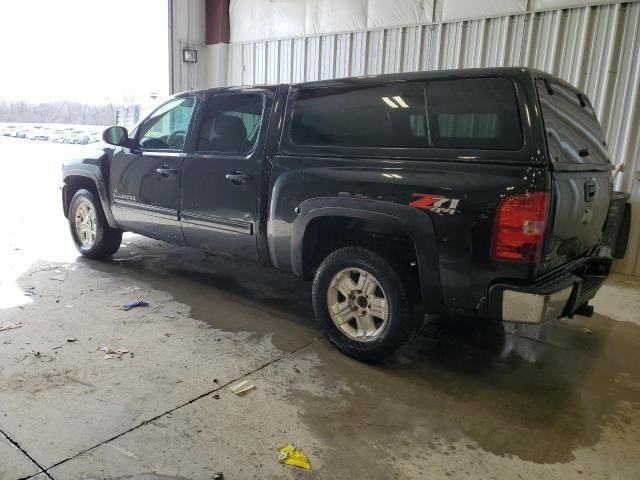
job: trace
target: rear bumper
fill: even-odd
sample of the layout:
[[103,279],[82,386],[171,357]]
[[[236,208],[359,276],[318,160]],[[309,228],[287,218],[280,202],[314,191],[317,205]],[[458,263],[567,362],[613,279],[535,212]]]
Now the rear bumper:
[[502,293],[502,320],[507,321],[521,323],[540,323],[557,318],[562,317],[573,291],[573,287],[567,287],[551,294],[546,294],[530,293],[506,289]]
[[[509,322],[536,324],[562,317],[572,316],[578,309],[594,297],[606,279],[609,270],[604,274],[594,274],[587,264],[582,266],[579,272],[558,271],[533,284],[524,286],[505,283],[494,284],[489,291],[489,305],[491,316]],[[594,264],[598,265],[603,259],[594,259]]]

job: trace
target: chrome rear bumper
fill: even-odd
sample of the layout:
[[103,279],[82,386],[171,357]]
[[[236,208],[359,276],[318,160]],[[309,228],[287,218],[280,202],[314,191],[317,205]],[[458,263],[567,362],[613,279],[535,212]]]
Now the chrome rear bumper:
[[506,321],[522,323],[541,323],[550,320],[562,317],[573,292],[574,286],[569,286],[551,294],[539,294],[510,290],[504,290],[502,294],[502,320]]

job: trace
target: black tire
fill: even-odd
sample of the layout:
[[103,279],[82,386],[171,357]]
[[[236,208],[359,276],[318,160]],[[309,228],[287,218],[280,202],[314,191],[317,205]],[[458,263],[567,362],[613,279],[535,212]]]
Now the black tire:
[[[415,320],[411,314],[406,289],[397,272],[388,261],[378,254],[368,249],[359,247],[345,247],[334,251],[325,258],[318,268],[313,282],[312,297],[315,315],[327,337],[341,351],[352,358],[371,363],[378,362],[390,356],[409,339],[415,329]],[[328,292],[332,280],[336,274],[347,268],[356,268],[364,270],[374,276],[385,293],[389,312],[387,324],[379,335],[366,342],[354,340],[340,330],[333,321],[329,312]]]
[[[120,246],[122,238],[122,231],[110,228],[101,205],[93,193],[85,189],[79,189],[74,195],[71,201],[68,216],[69,225],[72,238],[78,250],[82,255],[92,259],[102,259],[110,256],[116,252]],[[75,220],[78,207],[84,202],[88,202],[94,210],[96,214],[96,237],[94,242],[88,246],[83,245],[76,230]]]

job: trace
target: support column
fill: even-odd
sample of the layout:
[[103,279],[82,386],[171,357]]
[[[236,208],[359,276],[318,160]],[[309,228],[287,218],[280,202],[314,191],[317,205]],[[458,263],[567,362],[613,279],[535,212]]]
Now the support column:
[[227,68],[230,33],[229,10],[229,0],[206,0],[206,39],[207,47],[206,70],[206,81],[207,87],[218,87],[227,85]]

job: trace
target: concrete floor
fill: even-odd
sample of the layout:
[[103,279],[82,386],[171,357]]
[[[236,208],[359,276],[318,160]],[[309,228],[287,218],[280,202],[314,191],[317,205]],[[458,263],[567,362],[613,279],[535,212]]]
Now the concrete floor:
[[[640,279],[614,276],[597,299],[594,319],[575,318],[509,334],[494,326],[463,318],[438,323],[381,366],[363,365],[340,354],[325,341],[313,322],[308,284],[274,271],[129,235],[117,256],[104,263],[77,258],[61,215],[58,189],[59,159],[77,147],[40,144],[0,138],[0,158],[11,161],[4,178],[18,178],[0,192],[2,227],[0,242],[0,324],[22,322],[22,328],[0,332],[0,479],[165,479],[208,479],[222,471],[225,479],[276,478],[341,479],[524,479],[555,478],[640,479]],[[277,463],[276,448],[290,441],[306,452],[312,465],[309,472]],[[256,385],[256,389],[239,398],[228,387],[245,378]],[[103,346],[130,350],[119,359],[104,359]],[[116,307],[139,298],[151,306],[124,312]],[[32,286],[33,296],[23,295]]]

